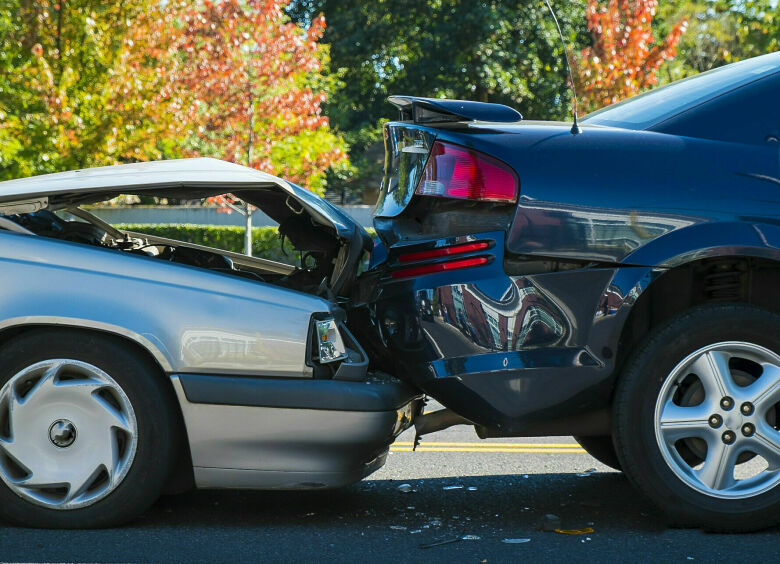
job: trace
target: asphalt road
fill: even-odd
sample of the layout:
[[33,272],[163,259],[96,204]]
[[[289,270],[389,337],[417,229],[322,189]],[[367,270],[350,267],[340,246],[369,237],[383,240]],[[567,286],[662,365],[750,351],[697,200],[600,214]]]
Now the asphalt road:
[[[0,561],[201,562],[225,561],[302,562],[514,562],[521,561],[612,562],[641,561],[692,562],[723,561],[732,556],[740,560],[778,561],[780,528],[752,535],[714,535],[695,530],[670,529],[649,505],[637,498],[625,478],[580,451],[573,439],[558,437],[480,441],[470,428],[455,428],[438,434],[423,442],[423,451],[410,453],[411,434],[400,437],[385,467],[369,479],[344,490],[329,492],[225,492],[203,491],[163,498],[139,520],[124,528],[92,531],[47,531],[0,527]],[[559,516],[563,529],[593,528],[593,533],[568,535],[534,530],[540,518],[549,513]],[[428,548],[420,546],[455,539],[461,540]],[[413,490],[405,494],[398,490],[400,484],[409,484]],[[522,543],[505,543],[502,539],[531,539]]]

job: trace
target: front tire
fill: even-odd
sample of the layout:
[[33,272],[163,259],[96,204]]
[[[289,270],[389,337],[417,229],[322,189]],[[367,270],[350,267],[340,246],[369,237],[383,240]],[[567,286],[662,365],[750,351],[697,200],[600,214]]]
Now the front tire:
[[675,524],[731,532],[756,530],[780,523],[780,438],[778,410],[780,399],[780,316],[755,307],[725,304],[700,306],[677,316],[651,333],[628,363],[618,384],[613,422],[616,451],[625,473],[637,488],[664,511]]
[[90,528],[114,526],[137,516],[156,500],[171,469],[172,455],[178,446],[176,420],[173,416],[172,393],[154,364],[121,341],[106,335],[77,331],[42,330],[23,334],[4,345],[0,353],[0,515],[19,525],[48,528]]

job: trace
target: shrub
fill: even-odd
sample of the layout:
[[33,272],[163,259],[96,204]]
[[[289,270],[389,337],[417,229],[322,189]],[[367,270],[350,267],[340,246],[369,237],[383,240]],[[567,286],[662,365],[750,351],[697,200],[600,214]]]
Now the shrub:
[[[180,224],[118,224],[116,228],[147,234],[239,253],[244,253],[244,238],[245,228],[236,226],[219,226]],[[254,256],[291,264],[299,264],[298,254],[289,242],[285,241],[283,249],[276,227],[255,227],[253,231],[253,241],[252,250]]]

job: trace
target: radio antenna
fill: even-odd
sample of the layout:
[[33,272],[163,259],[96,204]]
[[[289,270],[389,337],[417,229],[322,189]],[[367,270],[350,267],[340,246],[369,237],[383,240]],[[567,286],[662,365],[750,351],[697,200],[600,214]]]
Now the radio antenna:
[[578,123],[577,96],[573,76],[570,65],[567,47],[557,18],[553,9],[548,0],[544,0],[544,1],[550,12],[555,23],[564,51],[564,57],[569,78],[573,101],[573,124],[570,131],[574,136],[583,132]]

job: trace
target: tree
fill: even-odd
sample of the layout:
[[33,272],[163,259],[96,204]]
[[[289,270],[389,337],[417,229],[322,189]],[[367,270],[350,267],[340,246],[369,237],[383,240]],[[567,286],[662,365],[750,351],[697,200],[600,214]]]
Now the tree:
[[[317,17],[306,30],[288,20],[281,9],[288,3],[283,0],[224,0],[193,5],[181,0],[163,3],[155,10],[139,17],[128,40],[128,54],[124,61],[125,72],[140,95],[130,95],[126,112],[136,113],[135,140],[129,144],[130,155],[139,155],[151,146],[138,138],[184,139],[184,153],[214,156],[283,176],[316,192],[323,192],[326,169],[347,165],[346,145],[331,129],[321,107],[325,99],[321,70],[327,62],[327,49],[318,43],[325,27],[324,19]],[[141,107],[132,107],[136,100],[150,100]]]
[[[350,182],[362,189],[367,182],[376,183],[377,169],[381,167],[381,151],[373,151],[374,146],[381,138],[379,120],[396,117],[397,111],[385,101],[389,94],[403,94],[470,99],[508,104],[519,109],[524,116],[536,119],[560,119],[570,113],[563,49],[543,0],[389,0],[293,0],[288,9],[293,19],[305,25],[322,12],[329,23],[322,40],[331,46],[331,72],[342,85],[326,103],[326,111],[335,127],[344,132],[352,147],[351,158],[362,172]],[[577,2],[557,2],[555,7],[568,43],[582,43],[586,36],[583,4]],[[362,158],[369,146],[369,158]]]
[[674,57],[678,43],[687,26],[687,19],[683,18],[675,23],[662,42],[656,42],[652,27],[658,4],[658,0],[609,0],[606,5],[600,5],[598,0],[589,0],[586,15],[593,46],[583,48],[573,72],[583,110],[590,111],[635,95],[657,83],[657,71],[663,62]]
[[111,73],[120,54],[127,21],[146,8],[148,1],[107,3],[79,0],[34,1],[29,0],[0,0],[0,178],[12,178],[66,169],[113,163],[116,157],[117,116],[112,112],[109,102],[113,78]]
[[[326,98],[321,72],[328,59],[327,49],[318,43],[326,26],[323,17],[315,17],[307,29],[292,23],[282,10],[288,2],[283,0],[224,0],[193,5],[183,0],[171,0],[137,19],[127,40],[127,53],[122,65],[131,92],[119,94],[126,101],[121,108],[135,120],[128,132],[126,157],[144,158],[150,152],[165,152],[171,143],[176,143],[187,155],[210,155],[279,175],[321,194],[324,190],[327,169],[349,166],[344,140],[331,130],[321,107]],[[246,252],[251,253],[251,218],[254,208],[229,195],[213,201],[224,209],[238,211],[246,217]]]
[[780,4],[774,0],[676,0],[659,5],[660,31],[667,31],[665,23],[687,18],[690,22],[688,31],[683,35],[678,46],[678,55],[662,67],[659,77],[662,83],[699,73],[733,62],[775,51],[780,49]]

